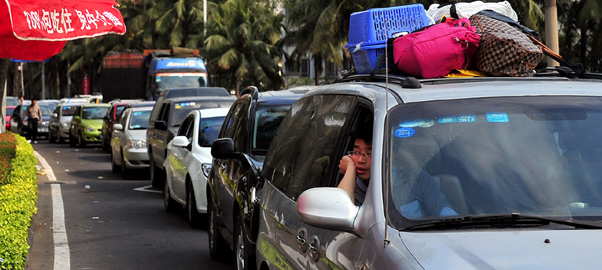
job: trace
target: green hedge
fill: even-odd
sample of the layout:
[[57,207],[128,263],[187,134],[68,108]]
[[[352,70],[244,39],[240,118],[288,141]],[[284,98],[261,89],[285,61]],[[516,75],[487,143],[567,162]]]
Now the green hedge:
[[[10,133],[0,134],[0,155],[6,155],[10,156],[12,150],[12,158],[7,160],[0,160],[0,181],[0,269],[24,269],[28,253],[29,247],[27,242],[28,232],[33,214],[37,211],[36,205],[37,195],[37,172],[36,168],[37,160],[34,154],[32,146],[23,137]],[[2,174],[2,168],[5,164],[9,165],[10,169],[7,177]]]

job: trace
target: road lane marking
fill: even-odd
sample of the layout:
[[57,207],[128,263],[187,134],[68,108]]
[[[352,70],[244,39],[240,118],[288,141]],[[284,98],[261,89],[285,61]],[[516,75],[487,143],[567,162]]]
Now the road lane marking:
[[152,185],[147,185],[149,186],[145,186],[133,189],[136,191],[146,192],[155,193],[162,193],[162,191],[160,190],[152,189]]
[[[65,222],[64,206],[61,191],[61,185],[50,185],[51,187],[53,218],[53,230],[54,252],[54,270],[70,270],[70,253],[67,236]],[[49,181],[57,181],[52,169],[43,156],[41,156],[36,150],[34,153],[45,170]]]

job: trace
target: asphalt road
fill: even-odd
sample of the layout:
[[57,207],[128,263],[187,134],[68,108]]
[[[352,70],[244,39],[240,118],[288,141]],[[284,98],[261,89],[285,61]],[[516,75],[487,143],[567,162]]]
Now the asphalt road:
[[[150,188],[150,180],[147,172],[136,173],[134,180],[123,180],[120,175],[111,173],[110,154],[103,152],[99,145],[82,148],[71,147],[67,144],[49,144],[46,140],[33,145],[36,152],[46,160],[52,171],[38,176],[38,212],[34,217],[29,239],[31,247],[28,262],[28,269],[149,269],[234,269],[233,264],[212,261],[209,256],[206,230],[190,228],[183,214],[170,214],[164,210],[161,191]],[[60,229],[54,228],[57,215],[57,194],[62,198],[64,213],[64,226],[66,233],[66,245],[60,242]],[[51,181],[52,172],[57,181]]]

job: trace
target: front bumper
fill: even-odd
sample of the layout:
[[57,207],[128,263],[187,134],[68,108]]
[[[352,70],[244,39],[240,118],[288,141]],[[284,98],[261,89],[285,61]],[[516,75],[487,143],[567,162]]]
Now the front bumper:
[[149,157],[146,148],[126,148],[123,153],[124,157],[124,162],[126,163],[126,167],[129,168],[148,168],[150,163],[149,162]]

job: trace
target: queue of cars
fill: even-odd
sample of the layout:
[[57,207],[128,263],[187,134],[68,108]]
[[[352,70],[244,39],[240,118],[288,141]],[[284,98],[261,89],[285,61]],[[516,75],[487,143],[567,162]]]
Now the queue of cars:
[[[186,217],[192,226],[206,224],[211,259],[226,260],[234,258],[237,269],[483,269],[546,269],[597,268],[599,261],[596,251],[602,247],[595,239],[602,233],[602,194],[601,167],[602,75],[585,73],[568,76],[547,70],[527,78],[498,77],[419,79],[394,75],[352,75],[325,86],[284,91],[260,92],[253,86],[243,90],[240,97],[160,97],[151,109],[125,108],[122,118],[114,125],[111,143],[113,170],[126,175],[146,155],[153,184],[162,187],[165,210],[186,209]],[[346,174],[367,176],[359,200],[337,185]],[[136,124],[135,116],[144,116],[148,125],[144,135],[134,133],[144,124]],[[340,167],[345,156],[354,163],[349,172]],[[367,147],[358,150],[358,138]]]

